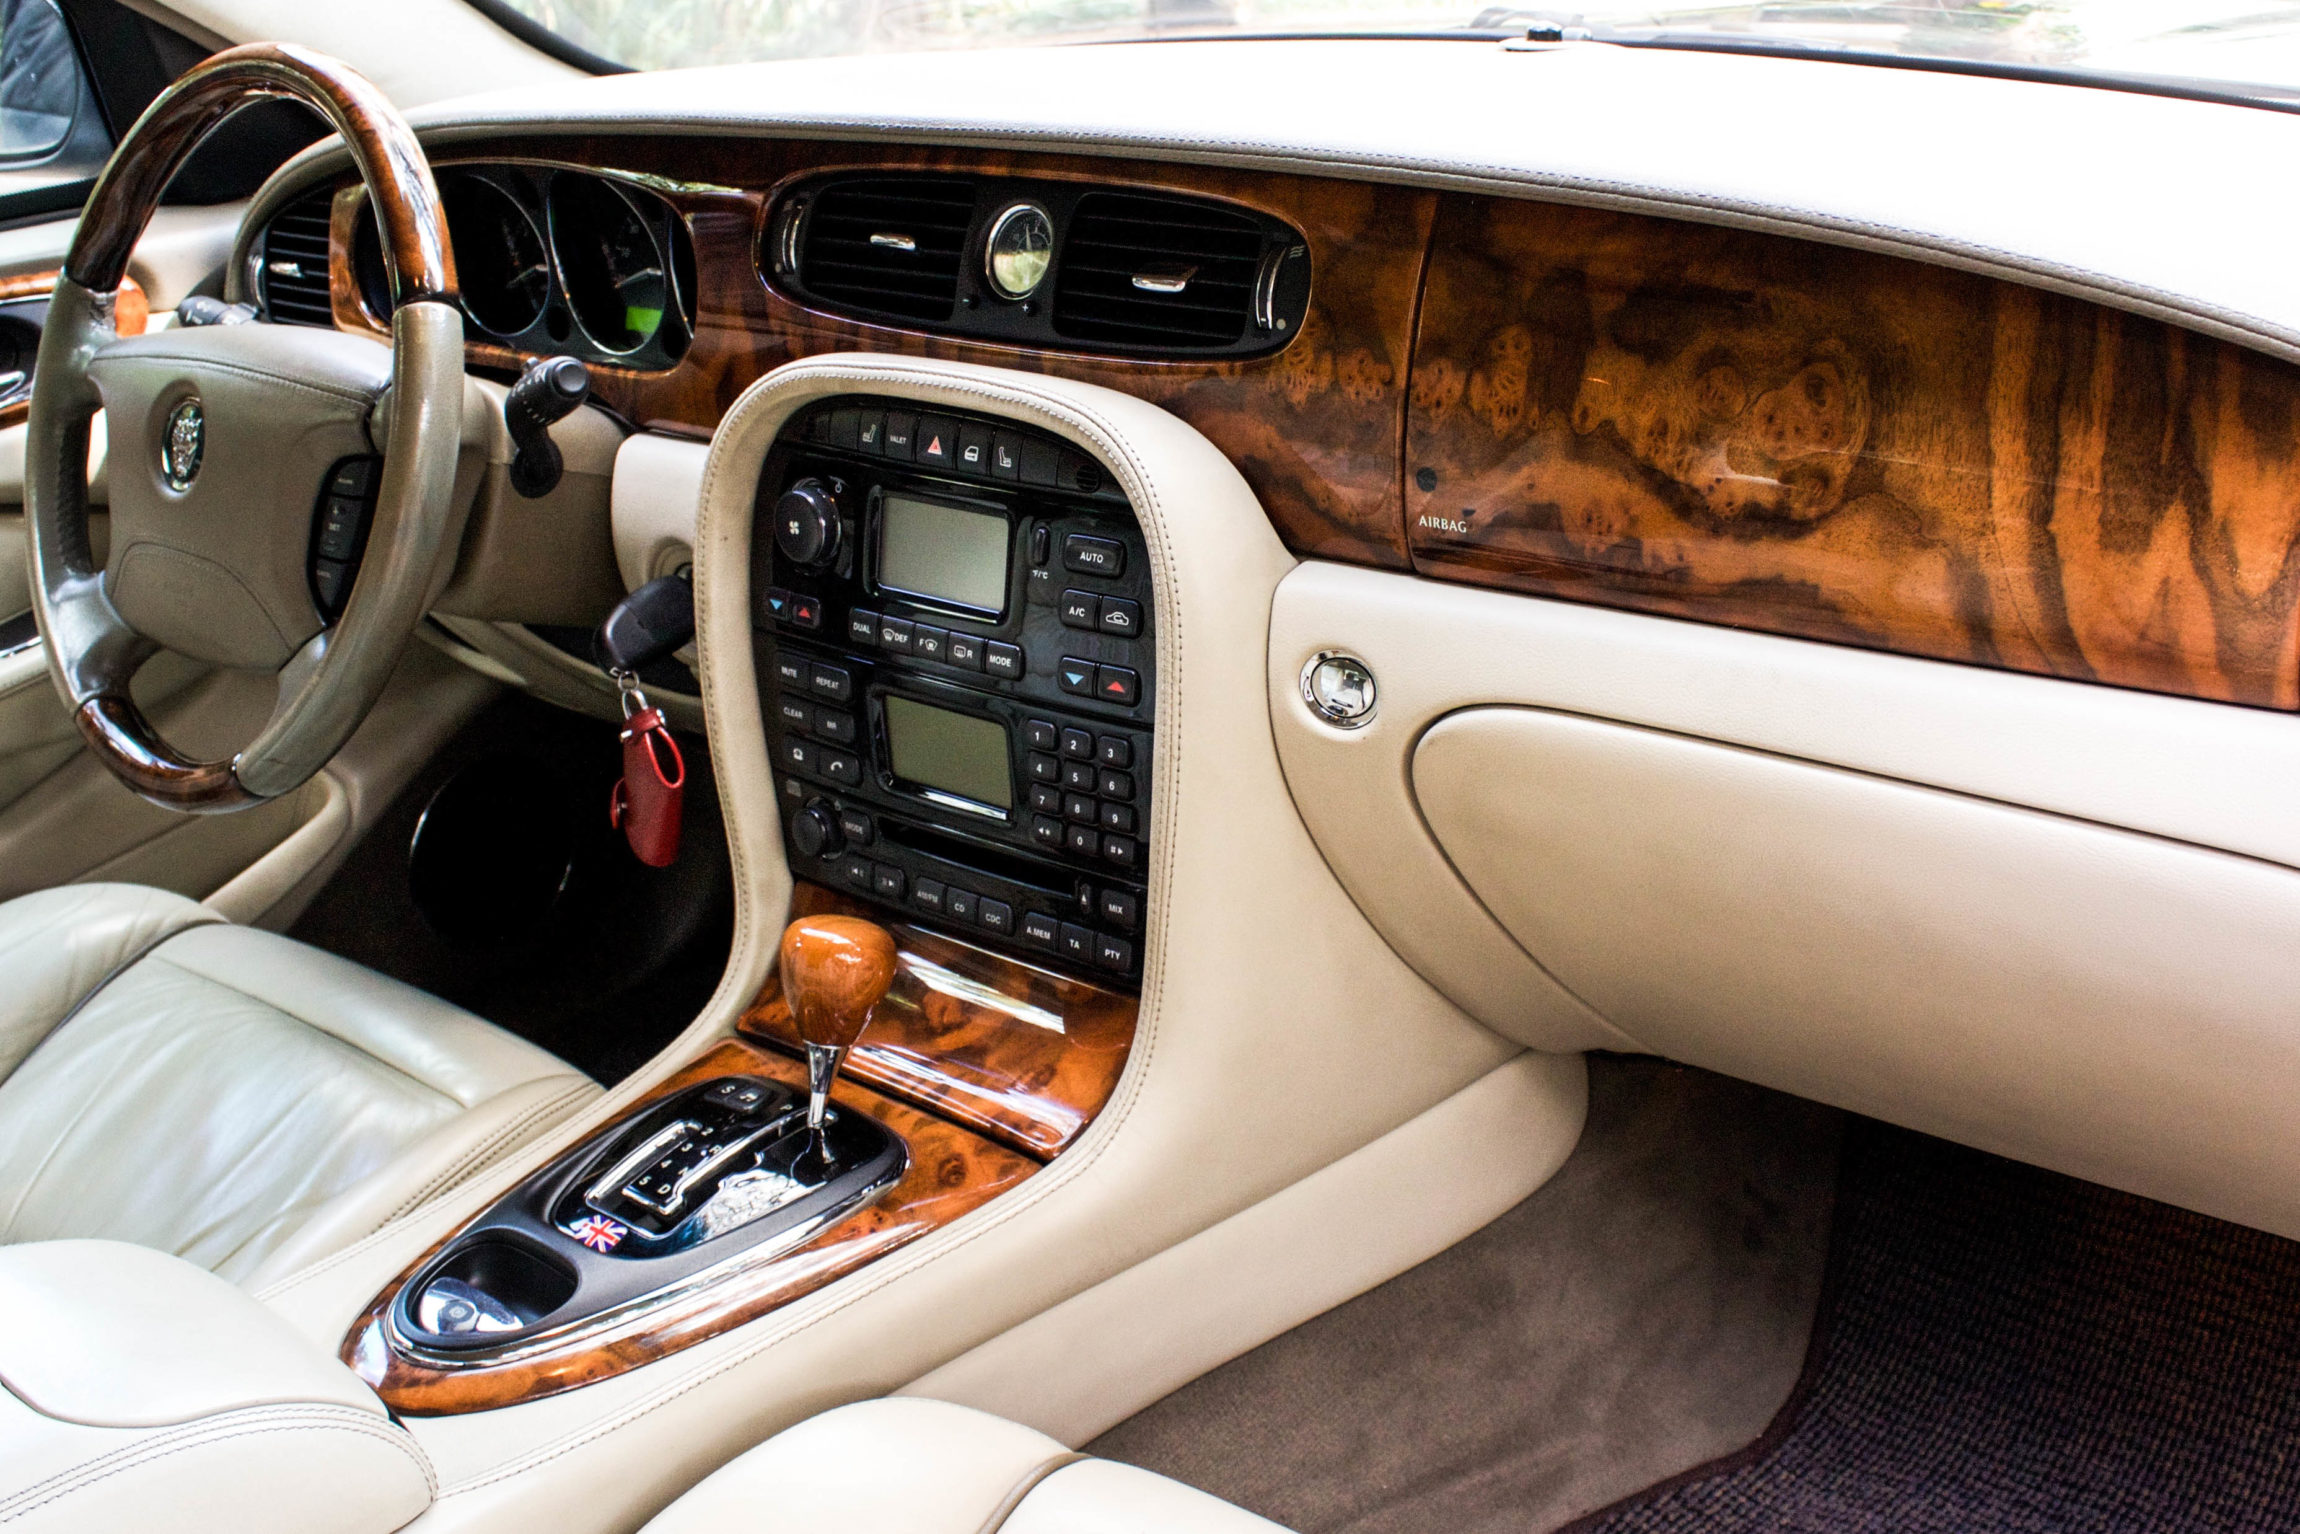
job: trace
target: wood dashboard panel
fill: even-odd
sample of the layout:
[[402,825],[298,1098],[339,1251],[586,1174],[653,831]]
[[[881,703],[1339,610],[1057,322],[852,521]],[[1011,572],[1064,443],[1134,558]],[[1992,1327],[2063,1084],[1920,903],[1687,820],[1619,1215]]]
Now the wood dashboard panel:
[[1449,196],[1435,232],[1411,383],[1404,499],[1416,569],[1433,576],[1938,658],[2288,709],[2300,703],[2300,370],[2237,347],[2073,299],[1933,266],[1768,235],[1526,202]]
[[[906,924],[888,923],[899,947],[896,979],[846,1061],[846,1075],[1037,1159],[1048,1159],[1071,1144],[1109,1100],[1129,1054],[1136,1024],[1138,1000]],[[743,1033],[797,1052],[801,1046],[777,979],[771,979],[738,1025]],[[825,887],[802,882],[794,889],[791,916],[837,914],[884,919],[876,909]]]
[[[911,1159],[900,1180],[879,1199],[835,1223],[800,1247],[648,1306],[611,1328],[502,1365],[438,1369],[407,1358],[389,1347],[383,1315],[401,1287],[446,1244],[444,1240],[396,1278],[375,1300],[346,1337],[339,1356],[399,1415],[445,1415],[493,1409],[556,1394],[634,1369],[736,1327],[838,1279],[979,1207],[1023,1182],[1039,1163],[842,1077],[833,1094],[836,1102],[879,1119],[905,1140]],[[776,1051],[731,1041],[720,1044],[648,1096],[646,1103],[715,1075],[755,1074],[806,1089],[805,1068]]]
[[[708,435],[744,387],[786,361],[845,349],[930,356],[1082,379],[1145,398],[1189,421],[1229,456],[1252,486],[1289,546],[1302,554],[1404,569],[1408,563],[1396,485],[1413,307],[1438,197],[1427,190],[1071,156],[757,139],[633,136],[504,138],[443,146],[434,164],[518,160],[627,174],[641,179],[689,217],[700,297],[693,344],[678,366],[653,374],[593,365],[596,398],[641,427]],[[1312,250],[1313,300],[1294,341],[1271,358],[1217,362],[1141,361],[953,340],[856,322],[801,306],[769,288],[756,263],[762,219],[778,188],[799,177],[837,170],[933,170],[1090,181],[1232,200],[1283,218],[1304,234]],[[347,217],[334,227],[333,299],[339,324],[374,330],[349,274]],[[500,347],[477,345],[473,362],[515,368],[527,360]]]

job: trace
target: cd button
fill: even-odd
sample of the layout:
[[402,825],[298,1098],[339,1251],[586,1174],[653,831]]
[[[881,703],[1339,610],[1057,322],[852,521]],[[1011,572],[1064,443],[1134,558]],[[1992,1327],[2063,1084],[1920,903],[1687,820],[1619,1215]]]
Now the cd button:
[[945,898],[945,911],[952,919],[960,921],[971,921],[975,919],[978,896],[974,892],[953,886],[948,888]]
[[810,689],[815,694],[835,702],[847,702],[852,696],[852,674],[842,667],[819,664],[813,667],[810,674]]

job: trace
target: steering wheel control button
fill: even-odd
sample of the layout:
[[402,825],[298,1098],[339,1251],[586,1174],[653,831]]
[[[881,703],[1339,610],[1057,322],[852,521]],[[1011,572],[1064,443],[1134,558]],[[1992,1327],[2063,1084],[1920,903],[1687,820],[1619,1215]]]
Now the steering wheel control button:
[[339,463],[331,473],[327,487],[328,495],[358,499],[366,498],[374,490],[377,461],[371,458],[352,458]]
[[1074,573],[1113,578],[1123,575],[1125,567],[1125,545],[1114,540],[1078,533],[1065,535],[1062,552],[1063,568]]
[[1325,651],[1313,656],[1304,668],[1301,678],[1302,695],[1313,712],[1324,722],[1342,729],[1359,729],[1373,718],[1377,702],[1377,685],[1369,666],[1346,652]]

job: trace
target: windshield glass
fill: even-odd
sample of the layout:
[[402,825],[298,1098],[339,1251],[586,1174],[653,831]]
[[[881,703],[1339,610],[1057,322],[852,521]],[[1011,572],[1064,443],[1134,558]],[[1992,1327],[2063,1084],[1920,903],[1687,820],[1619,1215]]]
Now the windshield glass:
[[1262,34],[1425,34],[1514,37],[1538,27],[1607,41],[1865,54],[2184,82],[2282,101],[2300,101],[2300,0],[1775,0],[1755,5],[1663,7],[1595,4],[1568,11],[1469,7],[1458,0],[502,0],[591,54],[639,69],[817,56],[1129,39]]

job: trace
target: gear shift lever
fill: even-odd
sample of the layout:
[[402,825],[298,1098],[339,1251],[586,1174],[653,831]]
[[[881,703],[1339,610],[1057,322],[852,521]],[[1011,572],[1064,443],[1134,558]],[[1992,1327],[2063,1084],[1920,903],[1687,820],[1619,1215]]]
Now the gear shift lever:
[[892,935],[875,923],[855,917],[817,916],[791,922],[779,947],[782,988],[799,1035],[806,1045],[810,1090],[808,1122],[817,1154],[829,1156],[823,1133],[829,1091],[847,1053],[865,1029],[894,977],[898,955]]

